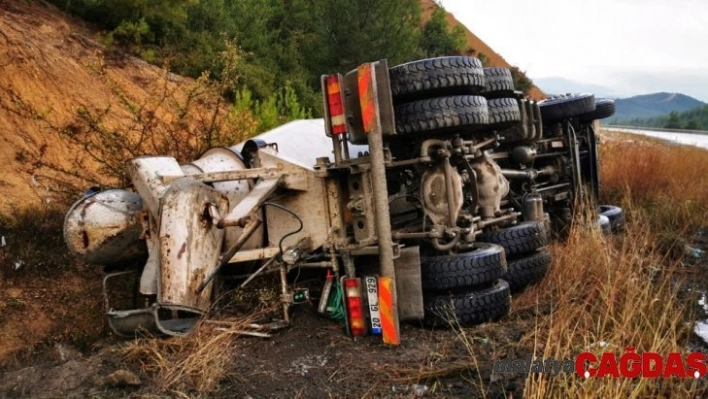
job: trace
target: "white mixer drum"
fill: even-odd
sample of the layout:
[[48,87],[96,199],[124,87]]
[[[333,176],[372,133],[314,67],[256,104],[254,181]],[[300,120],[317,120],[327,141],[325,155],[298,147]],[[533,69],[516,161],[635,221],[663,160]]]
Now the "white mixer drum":
[[147,248],[145,240],[141,239],[142,225],[139,219],[143,208],[142,200],[138,194],[121,189],[110,189],[90,195],[85,196],[74,204],[67,213],[64,222],[64,238],[70,250],[83,260],[89,263],[104,265],[131,261],[147,255]]

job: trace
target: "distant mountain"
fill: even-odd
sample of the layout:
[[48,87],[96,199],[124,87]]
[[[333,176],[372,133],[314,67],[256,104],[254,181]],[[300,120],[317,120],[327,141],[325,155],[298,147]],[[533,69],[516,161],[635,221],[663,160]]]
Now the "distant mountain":
[[570,93],[591,93],[596,95],[596,97],[613,98],[624,97],[623,93],[619,93],[612,88],[604,86],[579,82],[560,77],[547,77],[543,78],[534,78],[534,83],[543,90],[546,94],[550,95]]
[[669,93],[663,92],[637,96],[615,100],[616,112],[614,116],[606,120],[607,123],[626,121],[634,119],[648,119],[666,115],[672,112],[682,112],[694,109],[706,104],[692,97],[678,93]]
[[682,129],[708,131],[708,105],[704,105],[684,112],[673,111],[665,115],[657,117],[645,119],[638,118],[621,120],[617,121],[617,124],[627,124],[633,126],[643,126],[668,129]]

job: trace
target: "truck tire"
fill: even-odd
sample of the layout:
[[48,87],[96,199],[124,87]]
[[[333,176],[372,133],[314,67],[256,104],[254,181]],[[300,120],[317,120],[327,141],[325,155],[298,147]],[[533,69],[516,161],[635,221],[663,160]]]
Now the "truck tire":
[[475,130],[486,126],[488,122],[488,109],[486,99],[480,96],[450,96],[416,101],[400,105],[395,107],[396,130],[400,135],[423,134],[446,132],[458,130]]
[[611,228],[613,232],[618,232],[624,227],[625,223],[625,216],[624,211],[621,207],[610,205],[600,205],[598,208],[598,212],[608,218],[610,222]]
[[515,98],[498,98],[488,100],[488,111],[489,127],[493,127],[499,129],[504,129],[514,125],[521,121],[521,114],[518,102]]
[[539,103],[542,119],[544,123],[553,122],[578,116],[595,111],[595,99],[593,94],[571,94],[543,100]]
[[517,292],[529,285],[542,280],[550,266],[552,261],[551,253],[544,248],[524,257],[508,261],[509,262],[507,271],[502,278],[508,282],[511,292]]
[[423,290],[427,292],[435,292],[478,287],[488,285],[503,275],[507,265],[503,247],[497,245],[484,243],[475,243],[473,251],[460,254],[421,258],[421,280]]
[[441,96],[468,94],[476,94],[484,90],[485,86],[484,72],[481,63],[477,58],[465,56],[451,56],[419,60],[395,66],[389,69],[389,73],[392,93],[394,100],[398,103],[419,99]]
[[608,217],[604,215],[600,214],[597,219],[596,224],[599,228],[603,236],[610,236],[612,233],[612,228],[611,223]]
[[547,245],[548,241],[544,222],[530,221],[520,223],[514,226],[496,231],[483,233],[477,238],[479,241],[497,244],[503,247],[508,258],[513,256],[528,253]]
[[511,72],[508,68],[492,67],[484,68],[485,86],[482,95],[489,99],[503,97],[508,97],[514,93],[514,84]]
[[497,280],[490,288],[463,294],[453,294],[424,297],[424,324],[435,326],[457,326],[466,327],[500,319],[509,313],[511,305],[509,286],[505,280]]
[[595,110],[591,112],[582,115],[581,114],[579,118],[582,123],[589,123],[595,120],[607,118],[615,114],[616,109],[615,105],[615,101],[610,99],[601,98],[595,100]]

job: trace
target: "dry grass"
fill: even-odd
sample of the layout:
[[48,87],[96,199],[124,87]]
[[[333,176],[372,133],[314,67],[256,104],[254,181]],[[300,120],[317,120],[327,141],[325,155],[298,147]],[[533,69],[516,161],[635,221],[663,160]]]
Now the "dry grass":
[[188,338],[155,339],[151,337],[134,340],[123,349],[123,356],[128,363],[138,364],[142,372],[152,376],[151,391],[160,394],[165,394],[171,397],[187,397],[191,398],[210,397],[222,386],[226,382],[236,383],[235,379],[230,367],[237,352],[237,339],[241,331],[246,330],[257,315],[253,315],[234,320],[224,320],[217,325],[202,321]]
[[673,238],[684,235],[706,225],[708,216],[708,151],[695,147],[672,145],[652,139],[643,139],[633,135],[611,134],[615,139],[602,146],[601,167],[602,189],[606,202],[624,203],[629,205],[650,223],[652,233],[661,235],[665,238]]
[[[651,352],[666,354],[673,352],[685,353],[685,338],[691,334],[692,326],[687,322],[690,304],[677,296],[680,265],[665,258],[653,248],[649,226],[644,220],[635,219],[622,237],[607,243],[597,232],[574,229],[567,243],[553,246],[554,264],[544,282],[515,300],[515,308],[536,307],[538,303],[550,304],[552,310],[548,316],[539,319],[534,331],[524,338],[526,345],[535,349],[534,358],[572,359],[580,353],[588,351],[600,356],[606,351],[621,355],[626,347],[634,347],[638,353]],[[585,381],[573,374],[554,377],[530,374],[527,380],[525,397],[591,397],[668,396],[672,393],[687,393],[696,388],[696,381],[670,380],[669,384],[657,384],[647,379],[592,379]]]
[[[534,359],[573,359],[581,352],[593,352],[600,357],[605,351],[621,355],[627,347],[634,347],[638,353],[653,352],[666,355],[671,352],[688,353],[687,342],[692,333],[692,301],[681,290],[683,279],[695,271],[683,264],[676,248],[683,248],[683,243],[699,228],[708,224],[708,152],[700,149],[667,145],[632,137],[633,141],[613,140],[602,147],[603,202],[624,206],[629,222],[625,233],[607,240],[598,233],[575,225],[566,242],[554,244],[551,248],[555,260],[545,280],[514,298],[511,323],[526,318],[529,313],[537,315],[529,330],[509,353],[516,353],[520,347],[532,352]],[[691,397],[708,388],[703,380],[685,379],[630,379],[592,378],[586,381],[573,373],[554,376],[542,373],[527,375],[523,397]],[[478,360],[469,336],[480,333],[462,331],[461,341],[466,343],[470,356],[470,368],[478,370]],[[488,384],[481,393],[491,392]]]
[[[584,351],[600,354],[606,352],[623,353],[625,347],[635,347],[637,352],[686,353],[685,343],[692,332],[690,320],[691,303],[679,297],[680,283],[687,270],[669,249],[681,243],[675,240],[686,236],[707,223],[708,207],[708,152],[696,148],[673,146],[635,139],[635,142],[611,141],[601,150],[604,202],[620,203],[628,214],[629,223],[625,234],[608,242],[595,232],[575,228],[566,243],[553,246],[554,264],[545,281],[516,300],[515,307],[534,306],[538,303],[550,303],[552,312],[538,321],[535,331],[526,337],[527,343],[537,349],[536,356],[544,358],[569,359]],[[528,376],[524,396],[537,397],[559,396],[582,397],[605,397],[688,396],[697,392],[699,382],[694,380],[600,379],[581,380],[574,375],[553,378],[543,374]]]

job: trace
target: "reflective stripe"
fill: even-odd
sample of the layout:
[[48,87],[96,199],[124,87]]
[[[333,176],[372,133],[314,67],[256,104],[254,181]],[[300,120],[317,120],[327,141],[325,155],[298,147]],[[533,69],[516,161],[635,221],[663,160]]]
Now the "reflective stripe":
[[358,85],[359,97],[362,115],[362,122],[365,133],[370,133],[376,129],[376,100],[374,96],[373,77],[372,63],[365,63],[358,67]]
[[383,341],[385,344],[396,345],[400,344],[400,338],[396,329],[394,319],[393,296],[393,279],[390,277],[379,277],[379,282],[378,286],[379,292],[379,307],[383,332]]

